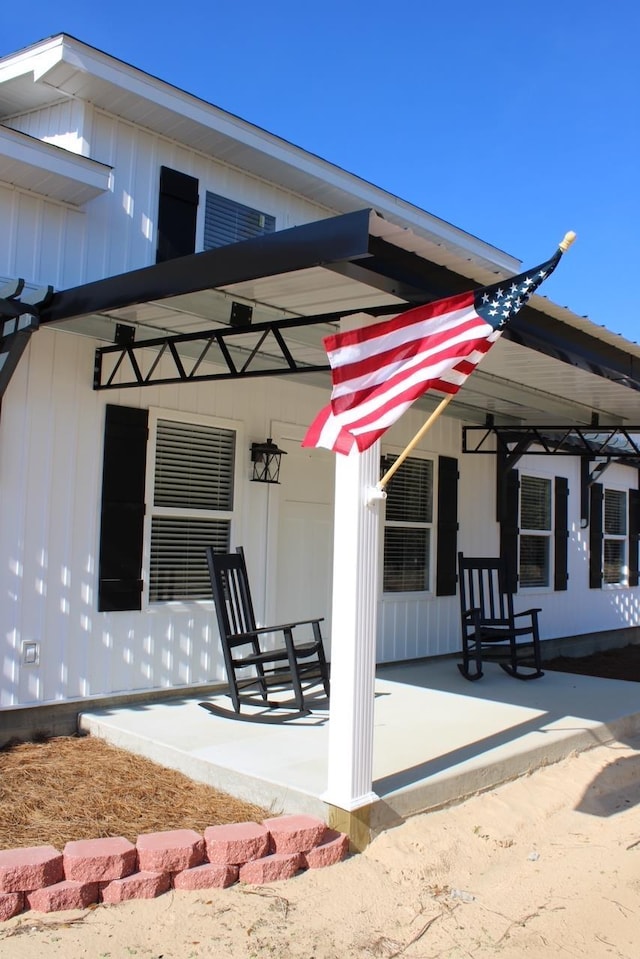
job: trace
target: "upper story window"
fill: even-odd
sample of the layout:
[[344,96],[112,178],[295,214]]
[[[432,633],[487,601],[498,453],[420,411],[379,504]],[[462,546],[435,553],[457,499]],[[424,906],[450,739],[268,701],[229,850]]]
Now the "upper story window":
[[627,561],[627,519],[628,511],[626,490],[604,489],[603,580],[605,584],[626,585]]
[[209,544],[222,551],[229,551],[234,504],[236,430],[199,421],[194,422],[158,414],[155,420],[155,447],[152,485],[149,552],[148,593],[150,602],[174,600],[192,601],[211,598],[211,591],[205,549]]
[[552,482],[550,478],[526,475],[521,476],[520,502],[519,580],[521,587],[547,587],[551,584],[552,527]]
[[[387,497],[385,503],[383,578],[383,592],[402,592],[427,591],[431,589],[431,563],[434,502],[434,465],[432,460],[408,456],[387,485]],[[387,470],[398,457],[386,455],[383,459],[383,470]]]
[[275,217],[212,192],[206,192],[204,240],[203,248],[206,250],[216,248],[243,240],[275,232]]

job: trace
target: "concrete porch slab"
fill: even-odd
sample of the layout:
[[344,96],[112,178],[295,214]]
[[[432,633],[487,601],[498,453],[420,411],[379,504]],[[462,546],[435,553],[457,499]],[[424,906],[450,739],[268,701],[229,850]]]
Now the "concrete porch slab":
[[[409,815],[450,804],[601,742],[630,739],[640,734],[640,691],[636,683],[551,672],[536,681],[522,682],[510,678],[497,666],[487,666],[484,679],[472,684],[461,677],[452,659],[397,664],[378,668],[376,682],[373,788],[380,800],[371,812],[371,828],[374,833]],[[227,792],[280,813],[306,813],[326,818],[327,808],[322,798],[326,785],[329,713],[323,700],[310,716],[274,724],[241,721],[214,714],[202,706],[202,697],[185,698],[81,713],[79,729]],[[217,694],[205,702],[229,710],[229,698]]]

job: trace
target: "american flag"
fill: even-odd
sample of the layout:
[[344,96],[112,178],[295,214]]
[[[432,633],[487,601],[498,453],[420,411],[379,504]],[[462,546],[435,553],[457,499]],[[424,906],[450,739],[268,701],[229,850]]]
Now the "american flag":
[[333,388],[330,402],[318,415],[308,430],[302,444],[306,447],[322,447],[347,455],[355,444],[360,451],[366,450],[427,390],[443,394],[455,394],[501,334],[503,328],[524,305],[535,290],[555,269],[564,249],[560,248],[552,258],[532,270],[496,284],[411,309],[390,319],[361,328],[327,337],[324,341],[332,371]]

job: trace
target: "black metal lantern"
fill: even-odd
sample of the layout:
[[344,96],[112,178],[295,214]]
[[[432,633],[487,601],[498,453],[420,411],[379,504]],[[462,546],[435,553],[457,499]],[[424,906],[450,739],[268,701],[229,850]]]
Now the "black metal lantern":
[[279,483],[280,464],[282,455],[287,455],[285,451],[280,449],[273,442],[271,437],[264,442],[251,444],[251,458],[253,465],[253,474],[251,479],[255,482],[277,484]]

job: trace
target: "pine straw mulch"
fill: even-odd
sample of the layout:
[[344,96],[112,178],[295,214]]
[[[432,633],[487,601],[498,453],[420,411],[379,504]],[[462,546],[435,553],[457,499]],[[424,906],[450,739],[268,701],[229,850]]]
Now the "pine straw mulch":
[[274,813],[227,795],[209,786],[194,782],[182,774],[91,737],[57,737],[41,742],[8,745],[0,751],[0,850],[49,844],[61,851],[67,841],[122,835],[134,843],[139,834],[178,828],[190,828],[202,834],[207,826],[249,821],[260,821]]

